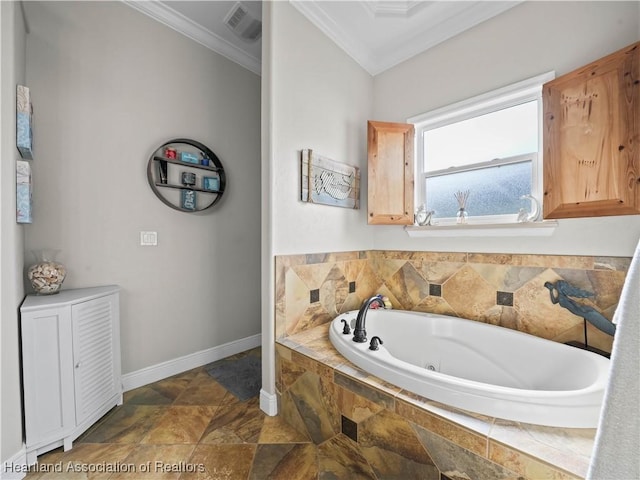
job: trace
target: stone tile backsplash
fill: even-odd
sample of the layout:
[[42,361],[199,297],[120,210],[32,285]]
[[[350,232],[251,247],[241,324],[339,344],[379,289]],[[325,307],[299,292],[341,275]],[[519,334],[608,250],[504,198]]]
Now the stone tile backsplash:
[[[593,292],[594,296],[580,301],[595,308],[610,319],[615,311],[631,258],[611,257],[390,251],[357,251],[276,257],[276,338],[280,339],[329,322],[339,313],[358,309],[365,299],[378,293],[388,296],[396,309],[421,311],[446,314],[503,326],[559,342],[584,341],[583,320],[551,302],[549,292],[544,283],[562,279],[581,289]],[[588,325],[588,344],[609,352],[613,338]]]

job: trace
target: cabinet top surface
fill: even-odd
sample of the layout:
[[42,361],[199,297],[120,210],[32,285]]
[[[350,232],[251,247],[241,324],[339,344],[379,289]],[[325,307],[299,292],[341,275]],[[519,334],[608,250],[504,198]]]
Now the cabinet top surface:
[[118,285],[108,285],[104,286],[63,290],[56,294],[50,295],[41,295],[31,294],[27,295],[20,308],[21,312],[26,312],[34,310],[38,310],[44,308],[54,308],[85,301],[119,292],[120,288]]

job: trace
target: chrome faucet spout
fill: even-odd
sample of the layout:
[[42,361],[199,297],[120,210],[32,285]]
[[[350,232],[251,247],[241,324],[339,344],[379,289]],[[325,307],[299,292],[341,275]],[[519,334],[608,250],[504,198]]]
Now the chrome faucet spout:
[[375,296],[368,299],[362,306],[358,313],[355,326],[354,331],[353,341],[359,343],[363,343],[367,341],[366,332],[365,326],[366,316],[368,310],[372,304],[377,303],[384,308],[384,302],[379,296]]

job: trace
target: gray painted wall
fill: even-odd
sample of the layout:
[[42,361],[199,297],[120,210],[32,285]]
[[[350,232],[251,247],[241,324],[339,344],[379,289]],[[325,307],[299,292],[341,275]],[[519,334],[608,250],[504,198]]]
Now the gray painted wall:
[[[263,75],[264,79],[263,128],[263,170],[271,179],[263,183],[263,203],[263,390],[274,395],[274,364],[273,273],[274,255],[368,249],[372,247],[373,227],[367,226],[366,213],[366,121],[371,117],[372,77],[287,2],[271,2],[263,4]],[[341,162],[359,166],[361,170],[360,210],[354,210],[300,202],[300,149],[310,148],[320,154]]]
[[[273,2],[272,7],[271,70],[272,86],[271,115],[272,167],[275,173],[272,182],[274,253],[281,254],[320,252],[363,249],[370,243],[371,228],[366,225],[366,171],[367,167],[366,122],[371,115],[372,77],[287,2]],[[309,147],[319,154],[337,161],[359,166],[361,170],[361,209],[355,210],[300,202],[300,169],[299,151]]]
[[18,309],[24,295],[22,280],[23,276],[23,260],[24,226],[16,224],[16,212],[15,161],[20,157],[15,145],[15,128],[16,84],[25,84],[25,52],[26,32],[23,15],[19,3],[9,2],[0,2],[0,123],[2,127],[0,134],[0,326],[0,461],[4,462],[19,452],[22,446],[22,427],[19,358]]
[[[553,70],[559,76],[639,40],[639,2],[536,2],[522,3],[501,15],[487,21],[379,75],[374,78],[374,115],[376,119],[403,122],[412,116]],[[411,239],[400,227],[380,227],[375,230],[375,249],[386,249],[512,253],[631,256],[640,236],[640,215],[561,220],[552,238],[483,238],[471,237]],[[473,210],[472,197],[468,209]]]
[[[59,258],[68,271],[64,289],[114,283],[121,286],[121,329],[123,374],[128,373],[260,333],[260,77],[119,2],[26,2],[26,10],[31,29],[27,43],[27,79],[32,90],[35,113],[34,222],[26,231],[26,250],[49,247],[61,250]],[[198,215],[171,210],[157,199],[147,183],[146,169],[149,156],[162,142],[179,137],[193,138],[209,146],[224,163],[229,186],[220,204]],[[140,247],[139,231],[158,231],[158,247]],[[26,265],[33,261],[27,252]]]

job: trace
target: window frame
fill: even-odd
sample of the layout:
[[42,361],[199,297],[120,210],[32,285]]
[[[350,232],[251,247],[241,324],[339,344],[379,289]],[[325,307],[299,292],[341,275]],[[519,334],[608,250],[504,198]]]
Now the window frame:
[[[532,172],[531,195],[537,199],[542,209],[543,189],[542,174],[543,154],[543,113],[542,90],[544,83],[554,79],[555,75],[554,70],[504,87],[409,118],[407,122],[415,125],[415,173],[416,185],[414,193],[415,205],[426,204],[426,178],[434,176],[434,172],[424,172],[425,165],[423,135],[425,131],[437,128],[531,101],[537,101],[538,115],[538,151],[519,156],[478,163],[448,170],[452,173],[508,163],[513,163],[515,158],[532,157]],[[517,218],[517,212],[512,215],[492,215],[480,217],[469,217],[469,223],[515,223]],[[437,218],[441,224],[455,223],[455,218]],[[438,170],[442,174],[444,170]]]

